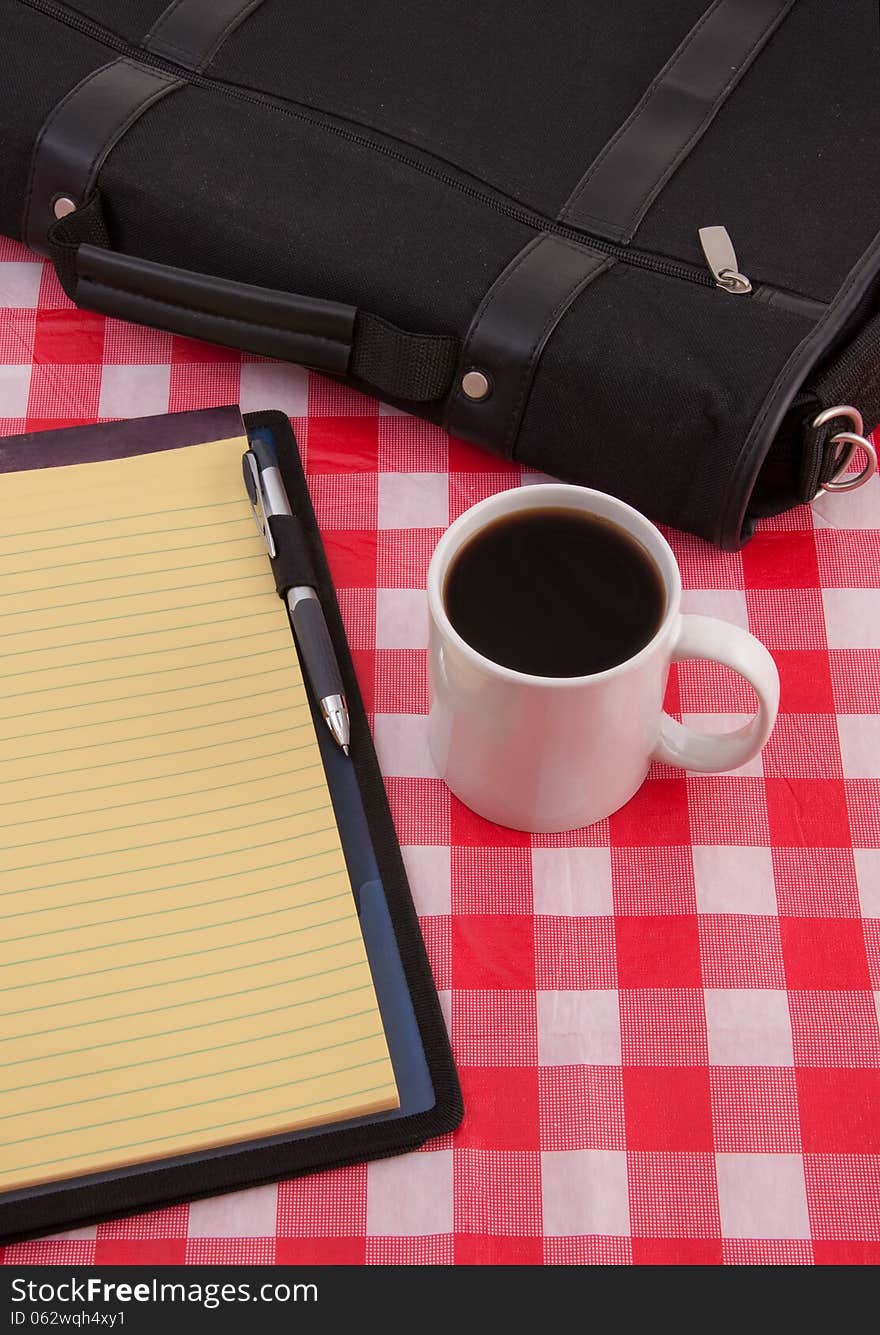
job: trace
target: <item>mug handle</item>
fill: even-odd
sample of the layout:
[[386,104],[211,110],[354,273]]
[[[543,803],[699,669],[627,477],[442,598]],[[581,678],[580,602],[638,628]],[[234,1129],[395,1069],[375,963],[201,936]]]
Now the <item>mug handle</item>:
[[767,648],[747,631],[729,623],[712,617],[683,614],[671,656],[673,662],[694,658],[706,659],[729,667],[749,682],[757,694],[759,705],[756,715],[742,727],[730,733],[713,735],[700,734],[663,713],[659,738],[652,759],[698,772],[717,772],[735,769],[751,760],[764,746],[776,719],[780,691],[777,667]]

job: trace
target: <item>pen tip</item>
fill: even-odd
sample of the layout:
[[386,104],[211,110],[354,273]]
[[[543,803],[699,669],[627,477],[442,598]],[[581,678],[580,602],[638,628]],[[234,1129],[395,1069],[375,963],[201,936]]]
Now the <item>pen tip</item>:
[[344,745],[342,748],[345,755],[348,756],[350,755],[350,749],[348,745]]

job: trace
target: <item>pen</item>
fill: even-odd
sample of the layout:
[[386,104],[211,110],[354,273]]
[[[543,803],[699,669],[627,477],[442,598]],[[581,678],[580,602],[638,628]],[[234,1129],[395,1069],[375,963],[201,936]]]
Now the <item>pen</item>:
[[312,583],[292,583],[296,579],[308,578],[310,562],[304,547],[301,528],[292,511],[273,446],[262,440],[252,437],[251,447],[243,456],[242,467],[245,484],[259,530],[265,541],[279,594],[286,601],[296,642],[302,657],[306,677],[333,738],[345,753],[349,754],[350,724],[341,675],[320,601]]

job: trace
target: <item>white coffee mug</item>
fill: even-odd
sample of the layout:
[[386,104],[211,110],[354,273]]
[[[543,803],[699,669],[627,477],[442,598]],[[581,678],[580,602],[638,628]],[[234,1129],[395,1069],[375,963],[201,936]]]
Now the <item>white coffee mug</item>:
[[[779,674],[767,649],[748,632],[715,618],[680,613],[681,577],[673,552],[657,528],[635,509],[604,493],[578,486],[550,483],[504,491],[476,504],[453,523],[436,547],[428,570],[427,589],[430,619],[430,688],[429,742],[435,765],[453,793],[475,812],[498,824],[536,833],[565,831],[598,821],[624,805],[641,786],[652,760],[703,772],[731,770],[744,764],[759,752],[771,732],[779,702]],[[446,574],[457,553],[482,528],[508,514],[543,508],[565,508],[610,520],[640,543],[659,570],[665,589],[665,612],[661,624],[647,644],[631,658],[602,672],[578,677],[545,677],[517,671],[488,659],[462,639],[451,623],[442,599]],[[687,728],[664,712],[662,705],[670,663],[690,658],[708,659],[728,666],[752,684],[758,699],[758,713],[740,729],[726,734],[704,735]],[[589,616],[589,608],[571,608],[572,617]]]

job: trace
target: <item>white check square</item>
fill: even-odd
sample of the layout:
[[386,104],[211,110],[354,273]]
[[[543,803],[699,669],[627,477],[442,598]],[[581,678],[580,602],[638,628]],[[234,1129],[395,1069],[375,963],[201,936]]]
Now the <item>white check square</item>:
[[272,1184],[194,1202],[189,1207],[189,1236],[194,1238],[217,1237],[245,1238],[274,1236],[276,1232],[277,1202],[277,1185]]
[[424,845],[420,846],[411,845],[402,847],[404,863],[417,912],[424,916],[449,914],[451,910],[451,888],[450,849],[445,846]]
[[810,1230],[802,1156],[795,1154],[722,1154],[716,1154],[716,1164],[722,1236],[729,1238],[780,1239],[810,1239]]
[[609,848],[534,848],[532,853],[533,892],[535,913],[556,916],[609,916],[613,914],[613,905],[610,852]]
[[630,1221],[626,1155],[625,1151],[581,1150],[542,1152],[543,1221],[545,1235],[559,1237],[593,1235],[627,1236],[630,1232]]
[[838,494],[822,492],[818,498],[812,502],[813,521],[815,528],[860,529],[874,529],[880,527],[880,475],[875,475],[869,482],[853,491],[845,494]]
[[0,364],[0,417],[21,418],[26,416],[28,404],[32,369],[31,365],[10,365]]
[[380,589],[376,592],[376,645],[377,649],[424,648],[428,645],[428,612],[426,595],[422,589]]
[[852,589],[835,588],[822,590],[824,606],[828,646],[833,649],[842,648],[880,648],[880,589]]
[[413,1153],[400,1157],[373,1162],[368,1165],[367,1208],[367,1231],[369,1235],[411,1236],[430,1235],[451,1232],[453,1225],[453,1163],[451,1150]]
[[728,589],[685,589],[682,593],[681,608],[684,613],[716,617],[745,629],[749,628],[746,596],[742,590]]
[[880,778],[880,715],[838,715],[837,722],[844,776],[848,778]]
[[853,853],[855,864],[859,899],[862,915],[866,918],[880,918],[880,849],[855,849]]
[[616,990],[601,989],[584,991],[537,991],[538,1052],[540,1065],[577,1065],[582,1064],[620,1066],[621,1061],[621,1044],[618,994]]
[[[752,716],[748,714],[695,714],[687,713],[682,715],[682,722],[688,727],[701,734],[722,734],[736,731],[749,722]],[[745,764],[729,772],[738,776],[762,776],[764,772],[760,753]]]
[[36,309],[38,305],[38,299],[43,270],[43,264],[39,262],[17,261],[0,262],[0,307]]
[[425,472],[402,473],[398,472],[381,472],[378,477],[378,529],[446,528],[449,522],[448,481],[446,474]]
[[243,412],[271,409],[282,411],[290,417],[306,417],[308,412],[309,380],[308,370],[285,363],[243,362],[240,369],[239,401]]
[[709,1059],[711,1065],[752,1066],[792,1066],[794,1061],[790,1018],[786,992],[767,989],[706,989],[705,1002]]
[[108,418],[123,418],[162,414],[168,412],[170,381],[170,366],[166,364],[114,365],[103,366],[99,404],[99,415]]
[[764,847],[728,846],[712,846],[698,845],[692,849],[697,906],[698,912],[711,914],[774,915],[778,912],[770,848]]
[[374,741],[382,772],[386,777],[395,776],[414,778],[437,778],[437,771],[429,751],[427,719],[424,715],[393,714],[376,714],[374,722]]

